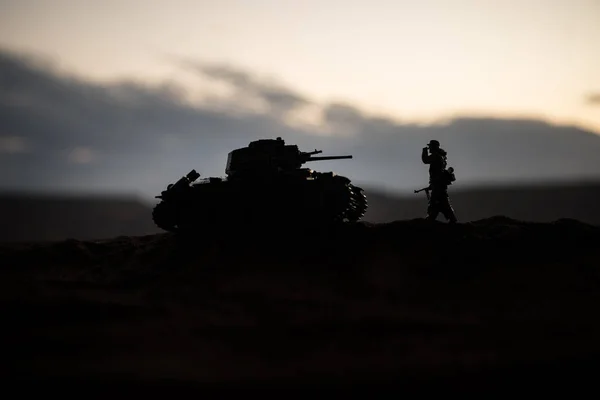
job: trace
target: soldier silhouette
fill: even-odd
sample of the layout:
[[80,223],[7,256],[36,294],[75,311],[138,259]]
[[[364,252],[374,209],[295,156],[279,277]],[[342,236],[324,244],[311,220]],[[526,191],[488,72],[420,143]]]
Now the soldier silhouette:
[[427,146],[422,149],[422,162],[429,165],[429,186],[425,190],[431,190],[431,195],[428,196],[429,200],[426,219],[431,220],[436,220],[439,213],[441,212],[449,223],[456,223],[457,219],[449,198],[448,191],[448,187],[455,179],[453,168],[447,168],[447,152],[440,147],[439,141],[431,139]]

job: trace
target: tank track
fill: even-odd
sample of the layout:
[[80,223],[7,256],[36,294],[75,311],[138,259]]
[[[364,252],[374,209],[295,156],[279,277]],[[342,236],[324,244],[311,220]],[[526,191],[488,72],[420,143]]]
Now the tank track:
[[349,222],[356,222],[363,218],[368,208],[368,204],[366,196],[363,189],[348,183],[348,185],[351,193],[348,207],[345,212],[345,219]]
[[323,193],[324,198],[332,197],[337,199],[312,209],[303,207],[302,205],[296,205],[296,207],[290,207],[289,212],[282,212],[286,215],[293,215],[295,220],[291,223],[303,223],[310,224],[315,223],[342,222],[353,223],[359,221],[365,214],[368,208],[368,204],[366,196],[362,188],[355,186],[348,182],[342,183],[344,178],[340,178],[342,182],[338,181],[336,183],[337,178],[334,178],[335,185],[325,184],[326,187],[337,187],[338,194],[331,193],[327,194]]
[[154,207],[152,214],[153,221],[156,226],[163,230],[173,232],[177,231],[177,219],[171,207],[167,203],[161,202]]

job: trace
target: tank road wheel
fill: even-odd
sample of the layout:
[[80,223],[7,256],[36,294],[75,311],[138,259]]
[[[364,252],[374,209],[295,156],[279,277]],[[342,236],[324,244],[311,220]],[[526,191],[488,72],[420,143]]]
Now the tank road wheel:
[[176,231],[176,217],[174,211],[167,203],[161,202],[155,206],[152,213],[152,217],[155,224],[161,229],[172,232]]
[[368,208],[367,199],[363,189],[359,187],[349,184],[349,189],[351,192],[351,199],[349,208],[347,211],[346,216],[349,222],[356,222],[360,220],[365,214]]
[[351,209],[353,200],[352,186],[347,178],[339,176],[335,176],[331,182],[328,182],[325,191],[326,205],[323,210],[325,219],[335,223],[349,221],[348,213]]

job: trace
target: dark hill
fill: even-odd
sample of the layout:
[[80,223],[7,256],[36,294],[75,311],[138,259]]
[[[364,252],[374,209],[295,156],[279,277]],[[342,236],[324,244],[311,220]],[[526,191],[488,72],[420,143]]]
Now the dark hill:
[[597,317],[600,300],[600,228],[567,219],[546,223],[525,223],[501,216],[455,226],[412,219],[377,225],[364,224],[316,229],[312,231],[227,230],[187,239],[168,234],[116,238],[104,241],[65,241],[47,244],[7,244],[0,247],[3,362],[12,374],[33,383],[71,386],[85,382],[102,386],[118,383],[150,391],[197,388],[200,383],[288,382],[293,383],[389,383],[419,390],[492,391],[506,389],[521,393],[523,385],[542,390],[558,384],[580,388],[594,378],[600,358],[600,321]]
[[136,198],[121,196],[111,196],[51,194],[1,193],[0,198],[0,242],[45,241],[55,241],[73,238],[81,240],[91,240],[114,237],[121,235],[143,235],[161,232],[154,225],[151,218],[151,208]]

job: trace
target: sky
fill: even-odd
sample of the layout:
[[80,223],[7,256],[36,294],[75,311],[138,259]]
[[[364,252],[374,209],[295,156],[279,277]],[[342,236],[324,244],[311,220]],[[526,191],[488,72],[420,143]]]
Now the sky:
[[[554,122],[575,124],[600,133],[600,110],[597,97],[600,90],[600,2],[596,0],[327,0],[167,0],[0,0],[0,47],[10,50],[31,52],[49,57],[60,67],[86,78],[101,82],[130,78],[155,82],[166,79],[182,83],[194,99],[226,94],[225,89],[182,71],[178,62],[182,59],[230,65],[278,82],[318,102],[344,101],[369,112],[402,121],[427,122],[462,114],[516,117],[534,117]],[[310,112],[298,118],[310,119]]]
[[194,168],[204,176],[223,176],[228,152],[258,139],[281,137],[305,151],[321,149],[324,155],[353,155],[353,159],[309,164],[315,170],[341,173],[360,185],[410,193],[427,182],[427,167],[421,163],[420,150],[431,138],[440,140],[457,175],[456,189],[476,185],[600,180],[600,27],[600,1],[512,0],[329,1],[303,0],[138,1],[0,0],[0,190],[139,193],[149,199]]

